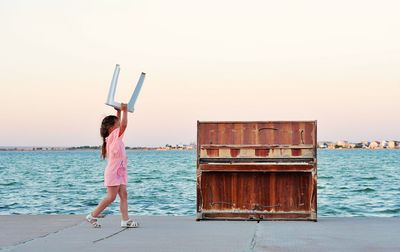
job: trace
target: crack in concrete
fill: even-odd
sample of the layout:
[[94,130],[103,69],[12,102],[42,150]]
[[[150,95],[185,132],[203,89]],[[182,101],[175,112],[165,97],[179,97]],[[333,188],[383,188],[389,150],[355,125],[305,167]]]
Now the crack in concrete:
[[117,232],[102,238],[96,240],[91,243],[96,243],[100,241],[102,241],[112,237],[128,229],[129,228],[123,228],[123,229]]
[[254,234],[253,232],[252,238],[250,242],[250,245],[248,250],[244,251],[245,252],[255,252],[254,247],[255,249],[256,244],[258,225],[258,221],[255,225]]
[[46,234],[35,237],[34,238],[19,242],[16,243],[12,245],[4,247],[0,247],[0,251],[9,251],[17,247],[28,243],[36,240],[44,238],[50,235],[59,233],[60,232],[68,229],[71,228],[75,227],[82,224],[82,223],[86,222],[85,220],[84,222],[80,222],[76,224],[60,229],[53,232],[50,232]]

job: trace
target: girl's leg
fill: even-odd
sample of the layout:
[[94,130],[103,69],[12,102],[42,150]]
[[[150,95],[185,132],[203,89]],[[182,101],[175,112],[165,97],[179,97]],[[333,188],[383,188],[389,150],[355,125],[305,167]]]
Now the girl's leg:
[[118,193],[120,198],[120,209],[122,220],[126,221],[127,220],[129,219],[128,212],[127,194],[126,185],[120,185]]
[[91,214],[94,217],[98,216],[104,209],[114,201],[117,195],[119,190],[119,186],[108,186],[107,189],[107,193],[106,197],[102,200]]

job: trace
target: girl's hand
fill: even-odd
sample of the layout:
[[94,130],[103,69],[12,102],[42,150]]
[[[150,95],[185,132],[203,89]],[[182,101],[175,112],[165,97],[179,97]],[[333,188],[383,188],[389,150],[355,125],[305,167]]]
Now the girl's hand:
[[121,103],[121,111],[126,112],[127,110],[127,104],[123,103]]

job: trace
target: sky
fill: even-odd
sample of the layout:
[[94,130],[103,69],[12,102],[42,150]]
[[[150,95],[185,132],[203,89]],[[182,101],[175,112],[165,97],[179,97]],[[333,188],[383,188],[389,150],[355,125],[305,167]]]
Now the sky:
[[141,72],[146,72],[146,78],[133,114],[129,113],[128,126],[124,140],[126,146],[158,146],[196,142],[196,121],[232,121],[318,120],[318,140],[400,140],[400,70],[400,32],[399,1],[338,0],[334,1],[313,0],[295,1],[178,0],[94,1],[43,1],[0,0],[0,117],[0,146],[64,146],[101,145],[99,130],[102,117],[115,112],[105,103],[115,64],[120,64],[121,68],[116,97],[117,101],[128,102]]

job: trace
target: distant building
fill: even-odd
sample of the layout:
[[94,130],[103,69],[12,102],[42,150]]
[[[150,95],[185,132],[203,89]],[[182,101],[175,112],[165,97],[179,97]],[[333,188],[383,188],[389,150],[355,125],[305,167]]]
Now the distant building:
[[375,149],[379,148],[380,144],[380,142],[378,141],[373,141],[369,144],[369,148],[371,149]]
[[381,148],[387,148],[388,144],[388,141],[383,140],[383,142],[382,140],[379,146]]
[[178,144],[174,145],[166,144],[165,147],[160,147],[155,149],[160,150],[192,150],[194,147],[192,145],[182,144]]
[[360,148],[364,149],[368,148],[369,144],[369,143],[368,141],[365,141],[361,142],[354,144],[354,148],[359,148],[360,150]]
[[388,140],[387,147],[387,148],[391,149],[395,149],[397,145],[397,142],[393,140],[389,141]]
[[328,148],[328,144],[325,142],[319,142],[318,144],[318,148],[320,148],[324,149]]
[[328,149],[335,149],[335,146],[337,146],[333,143],[328,143]]
[[370,144],[370,142],[368,141],[363,141],[361,142],[362,144],[362,148],[368,148]]
[[363,148],[363,144],[361,143],[356,143],[354,147],[355,148]]
[[355,148],[356,144],[352,143],[349,143],[347,146],[347,148]]
[[347,142],[349,141],[340,140],[336,142],[336,147],[348,148],[349,143]]

